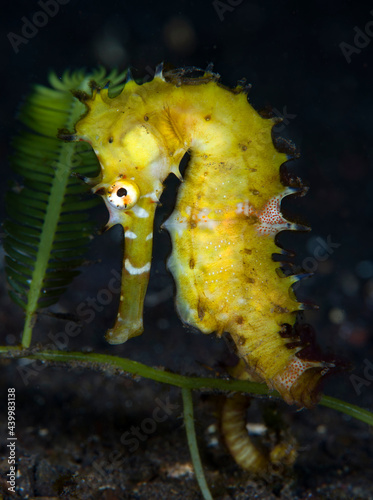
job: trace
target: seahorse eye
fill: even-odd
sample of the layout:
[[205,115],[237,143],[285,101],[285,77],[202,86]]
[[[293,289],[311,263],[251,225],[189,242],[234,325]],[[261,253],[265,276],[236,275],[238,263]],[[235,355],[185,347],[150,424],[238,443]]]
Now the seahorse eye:
[[109,188],[107,197],[110,204],[117,208],[126,210],[132,208],[137,202],[140,196],[140,192],[138,186],[134,183],[130,181],[126,180],[122,180],[115,183]]

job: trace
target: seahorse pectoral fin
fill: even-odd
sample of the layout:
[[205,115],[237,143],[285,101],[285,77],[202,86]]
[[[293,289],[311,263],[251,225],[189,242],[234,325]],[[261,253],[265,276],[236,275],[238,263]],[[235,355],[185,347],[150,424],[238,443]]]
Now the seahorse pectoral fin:
[[138,207],[130,214],[130,226],[124,227],[125,233],[125,242],[123,260],[120,303],[116,320],[114,327],[108,330],[105,337],[110,344],[120,344],[125,342],[131,338],[140,335],[143,331],[143,305],[149,279],[151,265],[152,247],[152,242],[154,215],[156,205],[155,203],[145,208]]

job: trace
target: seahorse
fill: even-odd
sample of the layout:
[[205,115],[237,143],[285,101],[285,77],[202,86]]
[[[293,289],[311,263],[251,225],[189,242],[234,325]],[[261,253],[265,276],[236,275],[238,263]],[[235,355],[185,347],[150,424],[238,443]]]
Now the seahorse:
[[[225,398],[222,407],[220,421],[221,432],[225,443],[236,463],[243,469],[254,475],[268,478],[273,475],[283,475],[290,471],[296,460],[298,445],[290,430],[276,410],[270,405],[263,413],[265,424],[261,426],[261,438],[255,442],[247,432],[246,411],[250,404],[250,396],[236,393]],[[242,380],[252,380],[252,376],[247,371],[242,357],[236,366],[228,370],[233,377]]]
[[294,438],[286,427],[278,429],[272,429],[268,426],[264,426],[267,441],[270,441],[270,445],[264,446],[264,439],[262,435],[258,445],[252,440],[248,433],[246,426],[246,410],[250,403],[250,399],[247,395],[235,394],[225,399],[222,409],[221,416],[221,429],[225,443],[236,462],[241,468],[250,472],[256,475],[268,477],[277,474],[283,475],[287,469],[290,471],[297,458],[297,444]]
[[[214,332],[219,336],[228,331],[235,342],[239,356],[245,360],[248,370],[272,389],[276,389],[288,403],[308,407],[317,401],[320,380],[334,367],[333,363],[310,356],[308,337],[300,339],[297,315],[305,306],[296,300],[291,286],[301,278],[296,275],[284,276],[272,255],[286,253],[276,245],[275,236],[283,230],[303,230],[307,228],[286,220],[281,211],[281,202],[285,196],[304,194],[305,189],[299,180],[291,182],[283,172],[288,156],[276,148],[272,138],[273,119],[262,117],[248,102],[248,87],[240,81],[234,89],[220,84],[220,76],[209,67],[204,71],[198,70],[196,76],[188,69],[165,71],[161,65],[156,68],[154,80],[138,85],[129,73],[120,95],[110,97],[108,85],[101,89],[92,84],[92,95],[80,93],[76,96],[87,105],[87,112],[77,123],[73,134],[59,133],[66,140],[82,140],[91,143],[101,165],[101,172],[97,178],[84,180],[92,184],[92,191],[102,196],[109,211],[108,228],[118,223],[123,226],[125,239],[120,304],[115,326],[105,334],[109,344],[120,344],[143,332],[143,306],[151,263],[154,214],[163,190],[163,182],[171,172],[181,180],[174,211],[164,224],[171,236],[172,252],[167,264],[176,284],[176,308],[183,322],[207,334]],[[179,163],[187,152],[191,155],[183,180],[180,175]]]

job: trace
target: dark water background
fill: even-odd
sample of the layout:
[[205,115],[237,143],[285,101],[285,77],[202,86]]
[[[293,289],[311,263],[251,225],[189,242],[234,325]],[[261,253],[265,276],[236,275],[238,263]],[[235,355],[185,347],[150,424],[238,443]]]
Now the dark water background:
[[[13,177],[9,168],[10,139],[17,129],[16,116],[18,105],[33,83],[47,83],[48,70],[54,69],[59,75],[67,68],[94,68],[99,64],[124,69],[130,65],[136,77],[151,76],[156,64],[165,60],[176,67],[191,66],[204,67],[212,61],[224,84],[233,86],[243,76],[251,83],[250,102],[257,110],[271,105],[276,115],[285,117],[280,134],[296,142],[302,157],[291,164],[291,169],[311,187],[308,196],[299,200],[285,202],[289,212],[299,215],[313,227],[312,234],[282,234],[280,239],[286,247],[297,250],[297,263],[315,272],[315,277],[304,282],[299,294],[319,304],[320,310],[307,312],[306,319],[315,326],[320,344],[353,362],[353,371],[328,383],[328,393],[371,409],[373,384],[364,373],[367,361],[373,363],[372,319],[373,315],[373,202],[372,145],[373,5],[368,2],[277,2],[222,1],[135,2],[119,1],[103,2],[71,0],[59,6],[59,11],[31,38],[14,49],[8,37],[10,32],[20,35],[26,18],[30,21],[41,8],[36,1],[16,1],[7,4],[1,15],[1,106],[0,127],[1,195],[6,192],[6,179]],[[225,360],[228,348],[224,342],[185,329],[177,318],[172,301],[172,281],[165,269],[165,259],[171,249],[168,234],[157,232],[151,281],[145,314],[145,333],[124,346],[108,347],[103,338],[103,331],[111,325],[116,305],[112,304],[85,327],[83,334],[69,343],[70,350],[91,346],[95,349],[188,373],[203,373],[202,364],[213,366]],[[114,229],[94,241],[90,256],[95,263],[87,267],[55,310],[74,313],[76,306],[88,296],[95,297],[108,281],[108,274],[113,266],[119,267],[120,251],[118,230]],[[4,282],[2,286],[3,322],[1,344],[14,342],[22,325],[21,312],[6,299]],[[64,324],[52,318],[40,318],[36,339],[43,343],[48,332],[63,331]],[[157,225],[171,211],[177,182],[171,181],[157,220]],[[327,259],[317,259],[321,242],[331,241],[334,245]],[[361,377],[366,383],[357,391],[350,375]],[[106,219],[104,210],[97,215],[102,223]]]

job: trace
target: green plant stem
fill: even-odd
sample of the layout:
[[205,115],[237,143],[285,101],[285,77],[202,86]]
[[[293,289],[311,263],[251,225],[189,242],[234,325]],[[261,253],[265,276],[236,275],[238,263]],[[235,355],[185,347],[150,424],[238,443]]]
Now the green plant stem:
[[28,303],[26,308],[25,315],[24,328],[22,334],[22,345],[26,348],[30,346],[31,341],[34,322],[35,319],[34,314],[35,309],[34,308],[37,301],[37,297],[36,293],[31,293],[35,290],[30,291],[30,297],[31,299]]
[[[0,352],[8,358],[23,358],[56,362],[61,362],[98,369],[114,368],[135,376],[139,376],[182,388],[193,389],[215,389],[223,391],[241,392],[280,398],[279,394],[275,391],[271,391],[263,384],[232,379],[192,377],[176,374],[157,368],[150,367],[141,363],[124,358],[105,354],[76,352],[24,350],[17,346],[0,346]],[[373,413],[359,407],[332,397],[323,395],[319,404],[339,411],[373,426]]]
[[[37,256],[30,286],[25,314],[25,322],[22,337],[22,344],[26,349],[30,346],[35,315],[37,308],[38,299],[42,292],[42,288],[50,256],[64,198],[67,183],[69,178],[70,172],[61,161],[58,161],[59,169],[56,173],[53,179],[49,198],[53,203],[49,202],[41,233]],[[59,160],[63,154],[67,155],[70,162],[74,151],[70,145],[63,144],[58,155]]]
[[373,425],[373,413],[360,407],[333,397],[323,395],[320,400],[319,404],[346,414],[352,417],[362,421],[370,425]]
[[[37,256],[32,276],[25,313],[25,318],[24,329],[22,335],[22,347],[29,348],[31,341],[33,328],[35,321],[35,313],[38,307],[38,300],[41,294],[55,235],[61,214],[62,207],[65,197],[66,187],[69,180],[72,161],[76,148],[76,145],[67,144],[61,143],[56,159],[57,168],[53,179],[49,197],[48,207],[43,224]],[[73,101],[71,105],[71,112],[65,126],[71,129],[81,113],[81,103],[77,101]],[[66,165],[71,166],[66,169]]]
[[212,496],[209,490],[204,473],[199,453],[195,430],[194,421],[193,408],[192,393],[190,389],[182,388],[182,394],[184,410],[184,419],[188,443],[196,478],[203,496],[204,500],[212,500]]

